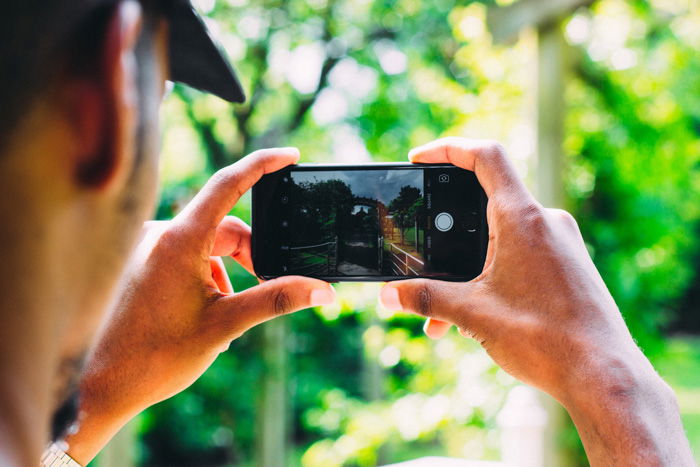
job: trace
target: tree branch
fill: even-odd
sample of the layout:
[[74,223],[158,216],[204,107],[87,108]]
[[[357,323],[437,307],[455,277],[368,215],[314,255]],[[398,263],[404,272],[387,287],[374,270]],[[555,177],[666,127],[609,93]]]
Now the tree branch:
[[174,92],[178,97],[186,103],[185,107],[187,117],[190,122],[196,131],[205,150],[210,167],[214,170],[221,168],[229,163],[226,147],[216,137],[214,131],[215,121],[212,119],[205,121],[201,120],[195,115],[193,107],[190,102],[191,100],[179,86],[176,86]]

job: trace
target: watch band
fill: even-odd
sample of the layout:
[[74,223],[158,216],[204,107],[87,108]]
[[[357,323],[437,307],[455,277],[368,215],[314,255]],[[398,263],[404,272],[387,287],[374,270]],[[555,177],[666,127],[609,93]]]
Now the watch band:
[[41,467],[83,467],[73,459],[56,443],[51,443],[45,450],[41,460]]

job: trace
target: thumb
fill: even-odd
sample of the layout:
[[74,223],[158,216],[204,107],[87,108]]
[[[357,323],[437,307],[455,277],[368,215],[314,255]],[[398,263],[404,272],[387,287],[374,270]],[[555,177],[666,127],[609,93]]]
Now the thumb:
[[219,329],[227,335],[229,340],[237,338],[252,327],[277,317],[307,308],[332,304],[335,300],[335,291],[330,284],[320,280],[295,276],[289,276],[268,281],[234,295],[220,297],[214,304],[214,312],[217,317]]
[[440,321],[456,325],[460,328],[470,329],[477,324],[478,318],[475,313],[474,298],[474,291],[475,285],[471,283],[455,283],[424,279],[416,279],[389,283],[381,290],[380,299],[384,307],[393,310],[401,310],[429,318],[431,322]]

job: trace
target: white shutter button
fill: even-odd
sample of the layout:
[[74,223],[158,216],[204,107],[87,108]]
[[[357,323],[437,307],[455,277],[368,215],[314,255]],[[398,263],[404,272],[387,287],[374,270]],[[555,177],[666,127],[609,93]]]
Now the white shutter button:
[[437,215],[435,219],[435,225],[438,230],[442,232],[447,232],[453,227],[454,223],[453,217],[448,213],[444,212]]

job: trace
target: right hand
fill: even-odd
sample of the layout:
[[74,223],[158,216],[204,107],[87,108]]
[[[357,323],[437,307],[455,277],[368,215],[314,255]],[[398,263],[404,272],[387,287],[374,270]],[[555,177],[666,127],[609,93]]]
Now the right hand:
[[334,301],[335,293],[330,284],[316,279],[290,276],[271,280],[235,294],[221,257],[230,256],[252,274],[251,229],[240,220],[226,215],[238,201],[264,174],[277,171],[299,160],[299,151],[291,147],[258,151],[219,171],[176,218],[167,222],[148,223],[144,236],[134,252],[119,291],[119,298],[88,358],[81,380],[80,430],[67,439],[70,446],[69,455],[86,465],[109,439],[132,417],[142,410],[183,390],[192,384],[232,342],[253,327],[281,315],[302,309],[329,304]]
[[[614,365],[621,361],[647,361],[634,343],[612,298],[589,256],[575,220],[565,211],[543,208],[528,191],[509,162],[502,147],[496,143],[458,138],[446,138],[413,150],[410,155],[411,162],[430,163],[449,163],[475,172],[489,199],[487,216],[490,230],[489,245],[483,273],[469,283],[452,283],[421,279],[390,283],[383,289],[381,297],[387,307],[403,309],[436,320],[456,325],[463,334],[478,340],[500,366],[517,378],[562,398],[569,387],[580,383],[580,375],[572,370]],[[428,323],[428,329],[440,323]]]
[[463,335],[475,338],[503,369],[518,379],[548,392],[567,408],[578,428],[592,465],[692,465],[692,457],[682,428],[674,395],[657,374],[634,342],[612,297],[590,258],[575,220],[567,212],[543,208],[528,191],[509,162],[502,147],[497,143],[459,138],[446,138],[413,150],[408,158],[415,163],[450,163],[475,173],[489,198],[487,214],[490,231],[490,240],[483,273],[469,283],[452,283],[422,279],[394,282],[386,285],[381,292],[381,300],[386,308],[412,312],[430,319],[426,330],[435,337],[445,333],[451,324],[455,324]]

